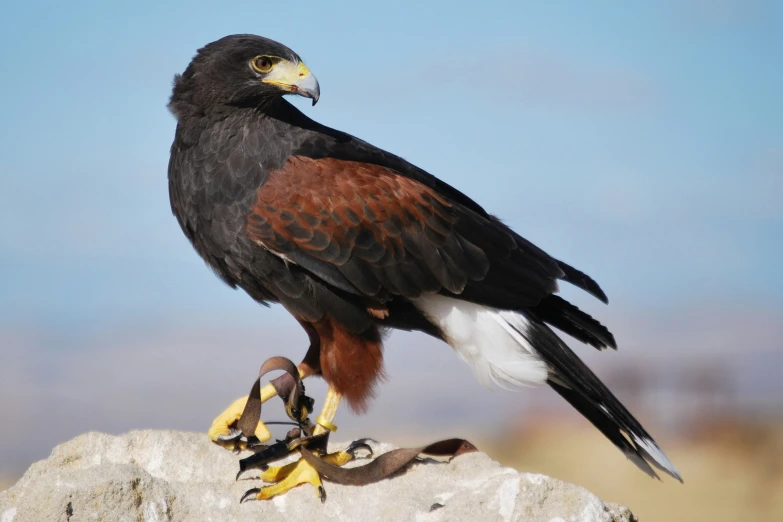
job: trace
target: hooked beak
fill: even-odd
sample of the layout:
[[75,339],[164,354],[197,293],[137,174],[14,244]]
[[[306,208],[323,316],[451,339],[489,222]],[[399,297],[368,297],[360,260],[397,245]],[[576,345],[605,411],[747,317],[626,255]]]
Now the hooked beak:
[[319,84],[316,78],[313,74],[310,73],[303,77],[296,83],[294,85],[295,90],[293,92],[299,95],[312,99],[312,105],[314,106],[317,102],[320,96],[320,89]]
[[320,96],[320,88],[316,77],[312,74],[304,63],[300,61],[296,66],[290,62],[280,62],[277,67],[262,80],[263,83],[274,85],[288,93],[295,94],[312,99],[312,105],[316,104]]

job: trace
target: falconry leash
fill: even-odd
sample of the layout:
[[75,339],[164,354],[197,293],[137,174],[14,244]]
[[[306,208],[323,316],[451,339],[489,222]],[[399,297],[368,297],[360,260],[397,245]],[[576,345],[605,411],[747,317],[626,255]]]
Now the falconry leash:
[[[232,435],[235,440],[245,437],[249,447],[257,450],[255,454],[241,460],[237,480],[246,471],[254,469],[266,470],[269,464],[297,452],[325,479],[343,485],[362,486],[380,481],[400,471],[423,454],[450,459],[461,454],[478,451],[476,447],[466,440],[457,438],[438,441],[421,447],[395,449],[381,455],[364,465],[350,468],[341,467],[325,461],[318,456],[326,454],[330,430],[318,435],[313,434],[315,424],[307,417],[313,409],[314,400],[307,396],[296,366],[292,361],[283,357],[273,357],[264,362],[253,385],[245,408]],[[260,384],[262,377],[271,372],[281,370],[285,373],[271,382],[279,396],[284,401],[286,414],[297,427],[289,431],[284,439],[270,445],[255,444],[255,431],[261,418],[262,402],[260,396]],[[365,438],[352,442],[344,451],[354,456],[358,450],[366,450],[371,456],[373,452]],[[251,498],[260,490],[254,487],[246,492],[241,501]],[[320,492],[321,500],[326,501],[325,492]]]

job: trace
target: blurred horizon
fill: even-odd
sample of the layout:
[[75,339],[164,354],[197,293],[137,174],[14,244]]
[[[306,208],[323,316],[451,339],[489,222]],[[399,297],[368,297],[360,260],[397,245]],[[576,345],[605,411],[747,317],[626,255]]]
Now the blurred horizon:
[[[0,442],[0,476],[15,477],[58,444],[88,430],[116,432],[146,428],[205,430],[215,415],[249,387],[262,361],[276,354],[300,360],[308,342],[299,325],[279,306],[265,308],[222,284],[194,253],[169,210],[166,170],[175,121],[166,108],[174,74],[182,72],[198,48],[227,34],[250,32],[276,39],[299,53],[320,82],[323,96],[315,108],[303,100],[290,100],[316,121],[352,134],[403,157],[463,191],[542,249],[593,276],[610,297],[608,307],[563,282],[561,295],[608,326],[618,338],[617,354],[568,342],[640,418],[664,450],[694,437],[693,412],[710,411],[736,420],[783,418],[783,279],[777,272],[783,253],[783,79],[783,3],[770,0],[665,1],[642,6],[508,2],[369,5],[363,2],[275,4],[241,1],[224,7],[201,1],[157,3],[143,0],[126,4],[36,1],[8,5],[0,22],[0,96],[5,102],[0,138],[0,417],[7,420]],[[368,435],[400,443],[447,434],[482,440],[507,426],[548,427],[551,413],[593,429],[549,390],[484,391],[447,346],[419,334],[394,333],[386,344],[387,380],[367,416],[357,417],[342,408],[336,420],[342,438]],[[317,381],[307,389],[319,405],[325,388]]]

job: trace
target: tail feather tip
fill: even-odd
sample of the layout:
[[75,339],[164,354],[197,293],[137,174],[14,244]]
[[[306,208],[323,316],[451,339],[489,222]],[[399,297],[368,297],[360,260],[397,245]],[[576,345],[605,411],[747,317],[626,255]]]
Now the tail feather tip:
[[665,472],[683,484],[683,480],[681,474],[674,465],[655,442],[651,439],[646,437],[640,437],[632,435],[633,441],[645,458],[662,471]]

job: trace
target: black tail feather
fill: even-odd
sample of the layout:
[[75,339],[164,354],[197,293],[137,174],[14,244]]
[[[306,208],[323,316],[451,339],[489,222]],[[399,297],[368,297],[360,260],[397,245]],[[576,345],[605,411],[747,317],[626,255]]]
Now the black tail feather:
[[643,457],[638,448],[631,444],[628,439],[624,437],[618,425],[614,422],[603,412],[578,393],[552,380],[546,382],[600,431],[638,467],[644,472],[653,478],[660,479],[648,462]]
[[571,266],[561,261],[556,260],[557,264],[564,274],[560,279],[568,282],[592,295],[604,303],[608,304],[608,298],[596,281],[586,274]]
[[580,341],[595,347],[600,350],[609,347],[616,350],[617,346],[613,334],[603,325],[598,321],[572,304],[556,295],[550,295],[541,301],[541,303],[530,310],[541,320],[553,326]]
[[539,355],[543,358],[550,368],[549,384],[592,423],[645,473],[655,476],[651,464],[682,482],[678,471],[642,426],[599,379],[548,326],[531,316],[527,327],[519,333],[527,339]]

